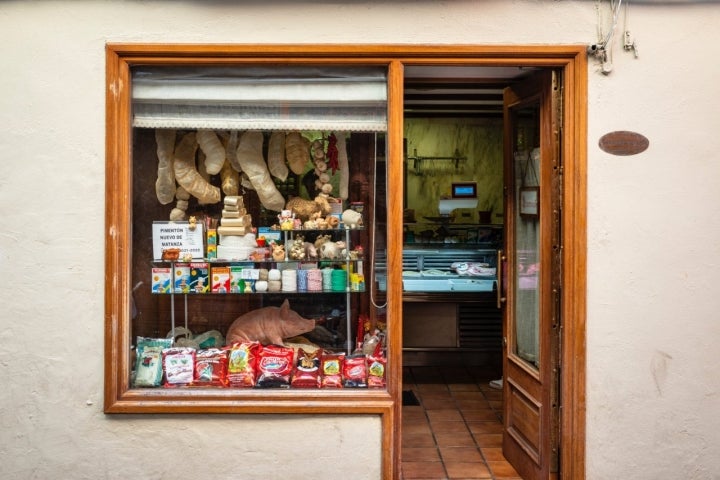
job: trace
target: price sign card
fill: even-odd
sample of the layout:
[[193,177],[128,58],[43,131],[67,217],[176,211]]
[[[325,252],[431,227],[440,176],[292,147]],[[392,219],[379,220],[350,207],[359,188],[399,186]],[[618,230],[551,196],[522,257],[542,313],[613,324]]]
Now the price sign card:
[[191,253],[193,259],[200,259],[204,258],[203,228],[201,223],[196,224],[194,229],[191,230],[188,222],[161,222],[157,221],[152,224],[153,242],[153,255],[155,260],[161,260],[163,250],[171,248],[180,248],[180,259],[184,254]]

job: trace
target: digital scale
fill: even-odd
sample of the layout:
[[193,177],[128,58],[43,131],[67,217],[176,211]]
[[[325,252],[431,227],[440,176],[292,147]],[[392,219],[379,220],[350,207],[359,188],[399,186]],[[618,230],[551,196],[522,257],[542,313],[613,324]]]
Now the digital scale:
[[477,207],[478,202],[477,191],[477,182],[456,182],[451,184],[451,194],[450,198],[440,199],[438,208],[441,218],[449,217],[453,210],[461,208],[473,209]]

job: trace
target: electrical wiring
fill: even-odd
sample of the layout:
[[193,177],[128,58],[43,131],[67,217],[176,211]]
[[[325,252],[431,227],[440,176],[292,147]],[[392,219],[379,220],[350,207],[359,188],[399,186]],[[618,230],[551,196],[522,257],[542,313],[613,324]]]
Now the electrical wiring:
[[[373,177],[373,193],[372,197],[373,207],[372,211],[376,213],[377,199],[377,132],[374,139]],[[371,264],[370,268],[371,272],[375,272],[376,251],[375,236],[376,238],[375,225],[374,221],[370,231],[371,239],[370,237],[371,253]],[[384,309],[387,305],[387,298],[385,299],[385,303],[381,305],[376,303],[376,299],[374,294],[375,290],[374,285],[370,285],[370,301],[373,306],[378,309]],[[385,180],[385,198],[388,199],[388,193],[387,188],[388,182]],[[387,170],[384,174],[387,175]]]
[[[610,27],[605,35],[602,31],[602,25],[601,10],[602,0],[597,0],[596,6],[598,14],[598,36],[600,39],[599,43],[588,46],[588,53],[598,59],[601,65],[601,72],[606,75],[610,74],[613,68],[612,63],[612,55],[613,39],[622,7],[623,0],[609,0],[611,15]],[[630,0],[626,0],[624,14],[624,33],[623,48],[627,51],[632,50],[637,58],[638,54],[636,45],[634,41],[630,41],[629,32],[627,26]]]

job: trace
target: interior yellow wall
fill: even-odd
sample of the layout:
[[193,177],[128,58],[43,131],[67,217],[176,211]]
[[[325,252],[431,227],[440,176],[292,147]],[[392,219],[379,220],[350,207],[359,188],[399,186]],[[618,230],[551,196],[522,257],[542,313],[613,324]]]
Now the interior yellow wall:
[[407,208],[415,210],[415,218],[420,223],[425,216],[435,217],[439,216],[438,201],[443,195],[449,195],[451,182],[468,181],[476,181],[478,185],[478,209],[467,210],[471,217],[455,218],[455,222],[477,223],[479,210],[492,210],[492,223],[502,223],[501,215],[503,210],[502,197],[502,132],[502,119],[435,119],[405,119],[405,135],[407,146],[407,157],[445,157],[454,156],[456,151],[466,160],[459,162],[459,167],[455,170],[454,161],[444,160],[424,160],[416,164],[411,158],[406,161],[407,195]]

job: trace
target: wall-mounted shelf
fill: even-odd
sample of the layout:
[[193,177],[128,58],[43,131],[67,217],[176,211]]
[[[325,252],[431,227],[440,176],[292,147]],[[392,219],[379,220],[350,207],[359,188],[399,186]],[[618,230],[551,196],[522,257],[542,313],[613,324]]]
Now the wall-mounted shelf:
[[412,162],[412,172],[419,175],[426,173],[447,173],[453,171],[458,171],[461,163],[467,160],[467,157],[460,154],[459,150],[456,149],[452,156],[419,156],[414,148],[412,156],[408,156],[407,160]]

